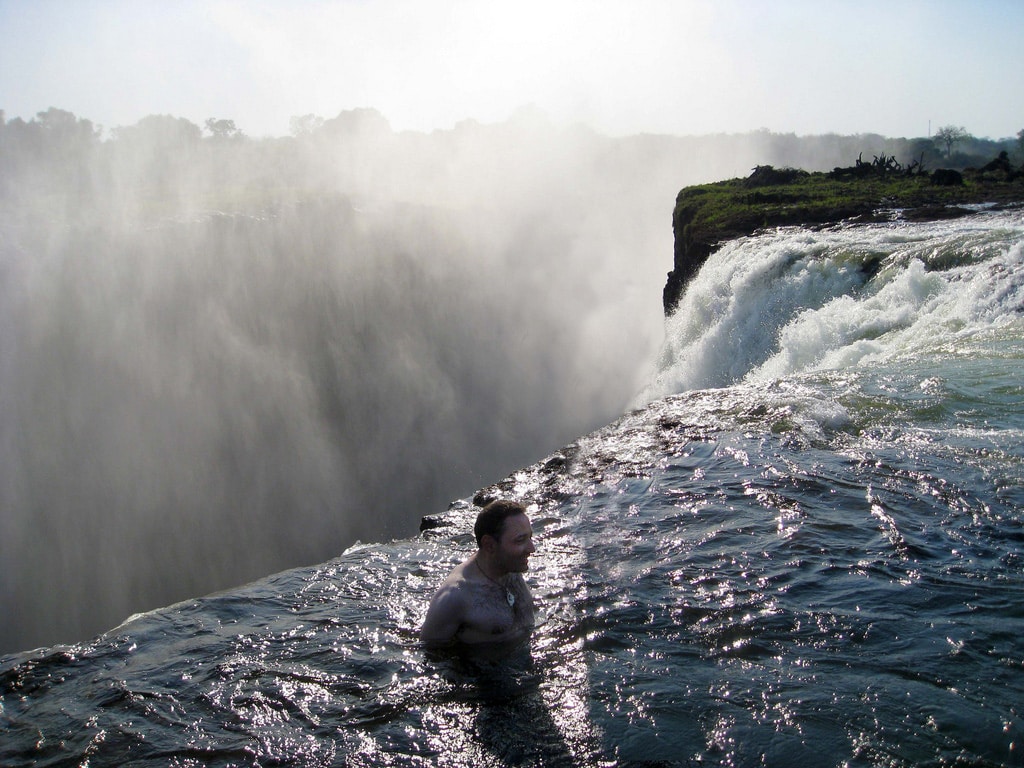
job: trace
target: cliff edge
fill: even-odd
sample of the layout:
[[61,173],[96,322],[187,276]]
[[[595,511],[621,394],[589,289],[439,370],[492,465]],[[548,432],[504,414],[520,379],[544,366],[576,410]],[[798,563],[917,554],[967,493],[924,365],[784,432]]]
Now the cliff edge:
[[666,316],[674,311],[685,287],[710,255],[724,242],[771,227],[794,225],[820,225],[905,220],[924,221],[968,215],[977,211],[977,206],[1008,207],[1024,204],[1024,167],[1014,168],[1005,152],[983,168],[960,171],[941,169],[927,174],[916,162],[907,167],[886,156],[826,173],[758,166],[749,177],[687,187],[679,191],[673,214],[674,262],[663,292],[663,305]]

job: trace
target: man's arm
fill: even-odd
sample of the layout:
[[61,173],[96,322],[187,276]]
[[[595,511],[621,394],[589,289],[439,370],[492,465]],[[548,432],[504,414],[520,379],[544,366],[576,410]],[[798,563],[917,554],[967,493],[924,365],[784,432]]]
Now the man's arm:
[[448,585],[443,585],[432,598],[424,621],[420,631],[420,640],[426,644],[436,646],[451,644],[463,623],[466,610],[463,596],[460,591]]

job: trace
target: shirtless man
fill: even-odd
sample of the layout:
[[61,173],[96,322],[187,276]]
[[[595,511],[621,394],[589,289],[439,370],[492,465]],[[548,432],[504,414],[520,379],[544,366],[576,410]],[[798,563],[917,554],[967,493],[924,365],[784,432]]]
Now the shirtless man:
[[457,643],[472,644],[514,642],[527,637],[534,624],[534,603],[532,595],[522,575],[529,569],[528,559],[535,550],[532,538],[532,527],[523,505],[511,501],[499,500],[489,503],[479,514],[473,529],[479,550],[452,571],[433,596],[420,632],[421,639],[426,645],[441,646]]

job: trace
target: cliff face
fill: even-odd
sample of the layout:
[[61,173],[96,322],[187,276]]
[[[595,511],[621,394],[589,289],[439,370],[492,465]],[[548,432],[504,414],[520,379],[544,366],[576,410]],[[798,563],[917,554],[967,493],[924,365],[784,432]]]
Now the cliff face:
[[861,163],[849,168],[838,168],[827,174],[758,166],[749,177],[684,188],[678,193],[673,213],[674,261],[662,294],[665,315],[673,313],[685,288],[711,254],[726,241],[772,227],[798,225],[818,226],[844,222],[890,221],[895,219],[930,220],[970,214],[971,210],[960,206],[988,203],[997,206],[1021,205],[1024,200],[1024,169],[1018,170],[998,159],[979,170],[969,169],[961,174],[940,169],[930,174],[905,169],[888,157],[888,162]]
[[679,193],[673,213],[674,252],[673,270],[668,273],[668,278],[663,291],[663,303],[665,315],[671,314],[679,299],[686,284],[691,280],[714,249],[714,244],[705,240],[696,240],[691,229],[691,225],[699,210],[700,205],[685,199],[688,189],[684,189]]

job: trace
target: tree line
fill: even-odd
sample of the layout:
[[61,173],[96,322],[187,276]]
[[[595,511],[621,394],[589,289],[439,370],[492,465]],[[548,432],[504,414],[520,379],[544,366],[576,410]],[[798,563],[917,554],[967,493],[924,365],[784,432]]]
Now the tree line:
[[639,135],[621,138],[605,138],[583,127],[557,129],[535,114],[516,114],[504,124],[483,125],[469,119],[448,130],[430,133],[394,132],[385,117],[373,109],[345,110],[332,119],[310,114],[291,118],[289,136],[251,139],[231,119],[211,117],[202,126],[172,115],[148,115],[132,125],[106,130],[70,112],[52,107],[31,119],[7,118],[0,109],[0,197],[9,201],[30,194],[92,204],[128,205],[158,213],[188,198],[192,205],[258,205],[282,193],[303,196],[328,190],[355,193],[372,189],[400,197],[403,188],[422,190],[447,178],[456,185],[454,170],[493,165],[502,172],[513,166],[508,157],[528,158],[566,150],[591,154],[614,172],[640,176],[654,168],[680,167],[687,175],[678,185],[728,178],[761,164],[828,170],[862,153],[894,157],[903,163],[922,162],[931,169],[979,167],[1005,150],[1017,164],[1024,162],[1024,129],[1014,138],[995,140],[974,137],[963,127],[943,126],[930,138],[889,138],[874,134],[801,136],[766,131],[698,136]]

